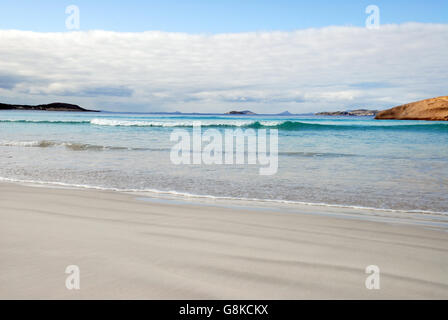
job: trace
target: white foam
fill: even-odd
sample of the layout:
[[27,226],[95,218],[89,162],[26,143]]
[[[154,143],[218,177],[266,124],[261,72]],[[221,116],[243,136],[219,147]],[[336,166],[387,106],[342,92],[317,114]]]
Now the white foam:
[[12,146],[29,147],[34,147],[39,145],[40,143],[40,141],[2,141],[4,142],[0,142],[0,146]]
[[60,123],[77,124],[88,123],[91,121],[85,120],[43,120],[23,119],[1,119],[0,122],[5,122],[5,123],[9,122],[14,123],[43,123],[41,124],[50,123]]
[[[201,126],[233,126],[238,127],[247,126],[255,123],[258,121],[250,120],[233,120],[229,121],[215,120],[217,121],[211,120],[201,121],[197,120],[181,121],[154,121],[132,120],[125,120],[103,119],[97,118],[91,120],[90,123],[94,125],[107,126],[125,126],[148,127],[192,127],[195,122],[199,121],[201,124]],[[264,121],[260,123],[263,125],[276,125],[282,122],[277,121],[273,122]]]
[[124,189],[78,184],[74,184],[59,182],[52,182],[33,180],[26,180],[0,177],[0,181],[43,185],[52,186],[59,186],[71,188],[93,189],[98,190],[131,193],[150,193],[160,195],[167,195],[190,199],[192,198],[203,199],[220,200],[243,201],[252,202],[296,205],[315,206],[335,208],[342,208],[358,210],[364,210],[380,212],[423,214],[448,216],[448,212],[443,212],[424,210],[405,210],[368,207],[349,205],[318,203],[295,201],[291,200],[271,199],[248,198],[205,195],[193,194],[185,192],[180,192],[172,190],[168,191],[153,189]]

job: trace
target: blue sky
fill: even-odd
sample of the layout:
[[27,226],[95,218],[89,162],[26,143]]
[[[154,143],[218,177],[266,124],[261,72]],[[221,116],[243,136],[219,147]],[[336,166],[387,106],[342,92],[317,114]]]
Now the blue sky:
[[[237,109],[266,113],[286,111],[297,113],[365,108],[382,109],[413,101],[448,94],[448,0],[327,1],[208,0],[120,1],[0,0],[0,102],[28,104],[39,104],[59,101],[77,104],[87,108],[115,111],[143,111],[225,112]],[[69,32],[66,28],[66,8],[76,4],[80,10],[81,31]],[[378,29],[366,28],[366,7],[372,4],[379,6],[381,23]]]
[[158,1],[129,0],[125,1],[109,0],[73,0],[69,1],[53,0],[0,0],[0,29],[13,29],[46,32],[65,31],[65,7],[72,4],[79,6],[81,13],[81,30],[105,30],[129,32],[136,32],[152,30],[193,33],[230,33],[250,31],[268,31],[277,30],[288,31],[313,27],[321,27],[333,25],[352,26],[363,26],[366,18],[364,10],[368,4],[375,4],[381,9],[381,24],[398,24],[406,22],[441,23],[448,23],[448,0],[367,0],[316,0],[312,1],[286,0],[269,1],[265,0],[162,0]]

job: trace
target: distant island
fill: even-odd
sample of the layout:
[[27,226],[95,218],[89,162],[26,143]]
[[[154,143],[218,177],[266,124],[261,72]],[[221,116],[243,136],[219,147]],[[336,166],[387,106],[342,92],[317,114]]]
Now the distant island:
[[359,109],[355,110],[345,111],[325,112],[321,112],[314,114],[316,115],[335,116],[375,116],[380,111],[376,110]]
[[[226,115],[266,115],[268,114],[258,114],[249,110],[246,110],[242,111],[231,111],[224,114]],[[268,115],[282,116],[290,116],[295,115],[297,114],[293,114],[288,111],[285,111],[280,113],[274,114],[270,114]]]
[[376,115],[375,119],[387,120],[419,120],[442,121],[448,121],[448,96],[441,96],[439,97],[422,100],[415,102],[402,105],[386,110],[380,112]]
[[257,114],[253,112],[248,110],[244,110],[246,111],[231,111],[224,114],[231,115],[255,115]]
[[95,110],[88,110],[81,107],[77,105],[57,102],[57,103],[44,104],[40,105],[20,105],[6,104],[0,103],[0,110],[28,110],[49,111],[54,111],[77,112],[100,112]]
[[285,111],[283,112],[276,114],[278,115],[286,116],[295,115],[293,114],[288,111]]

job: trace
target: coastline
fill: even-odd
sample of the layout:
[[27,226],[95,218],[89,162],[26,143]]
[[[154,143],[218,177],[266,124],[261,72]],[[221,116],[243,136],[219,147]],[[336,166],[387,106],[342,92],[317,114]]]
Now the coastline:
[[[232,203],[216,200],[203,203],[196,201],[153,198],[143,194],[76,188],[27,185],[0,181],[0,298],[7,299],[23,298],[28,299],[130,299],[256,299],[347,298],[362,299],[423,298],[448,299],[448,251],[447,247],[448,235],[444,217],[440,225],[422,224],[414,217],[404,220],[399,217],[375,216],[362,209],[307,206],[291,208],[257,204],[253,206],[237,201]],[[65,287],[65,266],[79,265],[81,272],[81,290],[68,291]],[[364,283],[366,278],[365,267],[374,264],[381,268],[381,290],[366,290]]]
[[254,208],[265,210],[284,210],[303,213],[307,212],[309,207],[313,214],[317,214],[316,209],[323,207],[328,214],[342,215],[351,215],[356,218],[362,219],[365,216],[382,217],[403,219],[405,220],[417,218],[439,221],[441,229],[448,229],[448,212],[442,211],[433,211],[418,209],[399,209],[367,207],[348,204],[340,204],[309,202],[279,199],[244,198],[242,197],[220,196],[205,194],[194,194],[186,192],[160,190],[156,189],[124,189],[78,184],[73,184],[62,182],[54,182],[34,180],[25,180],[2,177],[0,177],[0,183],[10,183],[28,186],[50,188],[58,188],[101,191],[112,192],[135,195],[138,199],[146,201],[168,201],[172,203],[176,202],[186,204],[192,203],[200,205],[212,203],[214,206],[232,208],[242,207],[247,209]]

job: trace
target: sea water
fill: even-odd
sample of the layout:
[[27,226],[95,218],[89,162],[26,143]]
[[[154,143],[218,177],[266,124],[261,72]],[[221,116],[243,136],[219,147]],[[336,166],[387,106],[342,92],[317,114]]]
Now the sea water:
[[[166,192],[176,195],[238,198],[363,207],[411,211],[448,212],[448,122],[375,120],[371,117],[277,116],[181,115],[130,114],[118,113],[84,113],[25,111],[0,111],[0,180],[13,181],[28,181],[129,191]],[[177,128],[193,131],[193,122],[201,122],[203,129],[212,128],[221,131],[234,128],[278,130],[278,169],[275,175],[265,176],[259,174],[259,167],[245,164],[223,165],[209,165],[199,164],[177,165],[170,161],[170,152],[174,144],[169,135]]]

